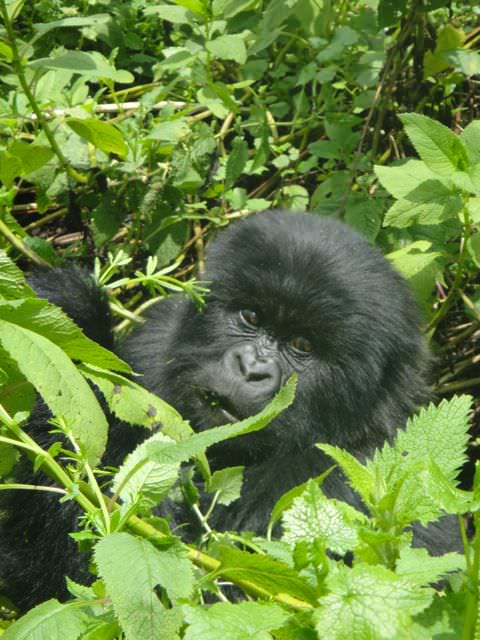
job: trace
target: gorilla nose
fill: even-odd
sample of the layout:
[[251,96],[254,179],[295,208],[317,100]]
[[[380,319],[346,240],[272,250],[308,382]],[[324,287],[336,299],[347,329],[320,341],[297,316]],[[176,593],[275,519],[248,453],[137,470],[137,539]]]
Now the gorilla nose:
[[250,344],[243,344],[230,349],[225,356],[224,362],[227,374],[238,381],[241,381],[254,394],[260,394],[265,398],[269,398],[280,388],[281,382],[281,373],[279,363],[273,357],[263,356],[259,355],[254,345]]

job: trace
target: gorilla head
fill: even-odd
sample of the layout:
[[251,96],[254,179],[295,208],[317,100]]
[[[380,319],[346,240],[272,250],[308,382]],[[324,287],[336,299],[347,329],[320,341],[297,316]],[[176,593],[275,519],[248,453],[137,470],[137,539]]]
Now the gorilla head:
[[402,278],[389,265],[382,255],[346,225],[313,215],[271,211],[238,222],[219,234],[209,247],[205,279],[210,289],[204,310],[198,311],[190,301],[169,299],[152,310],[144,326],[130,337],[122,353],[135,369],[143,373],[145,384],[176,407],[199,430],[250,416],[260,410],[295,371],[299,376],[295,403],[264,430],[218,446],[213,451],[213,467],[235,464],[246,464],[247,483],[243,491],[248,493],[248,478],[258,499],[258,485],[274,471],[276,475],[262,522],[277,494],[322,471],[326,463],[318,450],[311,450],[315,442],[330,442],[363,456],[390,437],[426,395],[424,376],[426,354],[420,332],[417,309]]

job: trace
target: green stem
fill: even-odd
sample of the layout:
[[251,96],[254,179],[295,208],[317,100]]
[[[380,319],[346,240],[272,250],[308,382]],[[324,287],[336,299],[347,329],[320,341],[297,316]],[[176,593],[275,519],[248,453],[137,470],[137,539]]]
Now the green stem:
[[5,0],[0,0],[0,14],[3,19],[8,40],[12,53],[12,64],[20,84],[35,115],[52,149],[59,160],[62,167],[69,176],[76,181],[83,184],[87,182],[87,178],[75,170],[69,163],[60,148],[52,132],[42,111],[38,105],[34,96],[27,82],[21,57],[19,53],[11,21],[6,7]]
[[4,221],[0,219],[0,234],[4,236],[12,246],[39,266],[46,267],[50,267],[50,264],[42,258],[19,238],[15,235]]

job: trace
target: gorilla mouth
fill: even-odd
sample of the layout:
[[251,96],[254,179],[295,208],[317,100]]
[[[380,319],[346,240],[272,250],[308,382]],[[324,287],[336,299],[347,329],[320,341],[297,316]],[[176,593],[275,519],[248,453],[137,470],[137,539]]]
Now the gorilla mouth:
[[242,419],[236,415],[236,410],[229,399],[215,392],[207,390],[202,394],[205,401],[211,409],[213,411],[218,412],[226,418],[228,422],[233,423],[240,421]]

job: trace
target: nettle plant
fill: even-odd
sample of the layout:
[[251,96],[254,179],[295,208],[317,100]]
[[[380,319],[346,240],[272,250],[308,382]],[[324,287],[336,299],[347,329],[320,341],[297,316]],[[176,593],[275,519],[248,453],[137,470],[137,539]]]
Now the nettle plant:
[[[431,320],[430,328],[434,328],[448,311],[469,274],[474,277],[480,264],[480,147],[480,121],[472,121],[459,136],[445,126],[423,115],[410,113],[399,116],[404,125],[405,131],[421,159],[408,159],[398,166],[375,166],[375,172],[382,185],[397,199],[384,216],[384,226],[404,233],[409,242],[406,246],[395,251],[389,256],[398,268],[408,277],[420,300],[424,302],[429,299],[434,283],[448,274],[444,266],[451,264],[455,267],[448,294]],[[478,292],[473,298],[473,304],[478,298]]]
[[[129,366],[90,340],[55,306],[36,297],[10,259],[0,254],[0,491],[53,491],[63,500],[76,501],[82,518],[75,539],[93,549],[94,583],[87,587],[68,580],[71,602],[45,601],[14,622],[3,606],[2,640],[53,640],[99,640],[160,638],[164,640],[273,639],[429,639],[439,633],[443,639],[471,638],[478,627],[478,574],[480,563],[480,534],[469,541],[463,514],[470,511],[477,526],[480,503],[480,473],[475,474],[473,491],[460,491],[455,477],[465,461],[471,399],[464,395],[423,409],[396,438],[363,463],[334,445],[318,445],[342,470],[366,507],[363,512],[322,493],[323,475],[285,494],[275,505],[266,537],[237,532],[219,533],[211,529],[208,518],[218,504],[229,504],[240,496],[242,480],[238,466],[210,473],[205,453],[212,444],[262,428],[293,401],[295,384],[292,379],[261,413],[246,420],[194,434],[174,409],[124,376]],[[184,496],[204,532],[198,544],[186,544],[154,510],[166,500],[173,500],[183,464],[195,460],[208,501],[201,500],[188,473]],[[98,468],[105,445],[108,425],[96,397],[87,381],[93,382],[116,417],[152,431],[117,470]],[[428,524],[447,514],[457,515],[465,552],[433,557],[424,549],[411,548],[413,522]],[[36,391],[56,415],[51,427],[59,436],[58,443],[44,450],[25,428]],[[17,485],[11,475],[19,455],[26,455],[51,479],[42,486]],[[281,520],[282,536],[272,539],[272,528]],[[241,601],[241,591],[251,600]],[[235,591],[223,586],[233,582]]]

